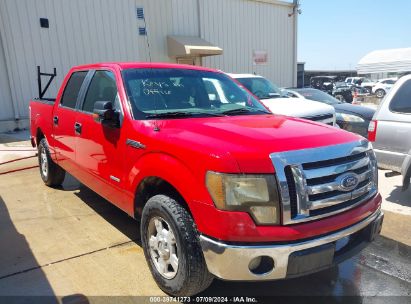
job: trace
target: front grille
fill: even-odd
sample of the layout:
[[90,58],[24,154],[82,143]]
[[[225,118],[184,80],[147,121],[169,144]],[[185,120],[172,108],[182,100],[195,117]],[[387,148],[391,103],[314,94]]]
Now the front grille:
[[282,200],[283,218],[284,224],[289,224],[312,220],[332,215],[353,208],[371,198],[377,191],[377,173],[375,156],[367,140],[362,140],[358,142],[319,148],[278,153],[274,153],[270,155],[276,170]]
[[305,119],[314,121],[319,122],[330,125],[334,125],[334,115],[332,114],[324,114],[322,115],[306,117],[302,117]]
[[291,216],[293,219],[297,214],[297,194],[294,180],[292,171],[290,166],[286,166],[284,170],[285,170],[285,173],[287,181],[289,194],[290,198]]

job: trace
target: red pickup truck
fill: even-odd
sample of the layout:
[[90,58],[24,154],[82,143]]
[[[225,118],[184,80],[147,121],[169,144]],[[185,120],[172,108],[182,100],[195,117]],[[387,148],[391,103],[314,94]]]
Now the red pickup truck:
[[224,73],[201,67],[154,63],[106,63],[73,67],[65,78],[55,101],[35,100],[30,102],[32,143],[38,150],[41,177],[46,185],[56,187],[63,183],[65,171],[139,221],[144,253],[153,277],[163,291],[174,296],[193,295],[207,288],[215,277],[227,280],[259,281],[296,277],[328,268],[358,251],[380,232],[383,216],[380,209],[381,197],[378,192],[377,167],[374,152],[366,139],[324,124],[271,114],[255,97]]

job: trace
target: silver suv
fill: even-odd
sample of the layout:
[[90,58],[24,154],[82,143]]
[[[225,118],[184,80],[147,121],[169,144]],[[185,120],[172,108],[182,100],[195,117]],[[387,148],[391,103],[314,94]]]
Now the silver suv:
[[403,191],[409,187],[411,174],[411,75],[407,75],[399,79],[383,101],[370,123],[368,133],[369,140],[374,142],[373,146],[377,157],[378,167],[394,171],[394,173],[389,175],[402,174],[403,178]]

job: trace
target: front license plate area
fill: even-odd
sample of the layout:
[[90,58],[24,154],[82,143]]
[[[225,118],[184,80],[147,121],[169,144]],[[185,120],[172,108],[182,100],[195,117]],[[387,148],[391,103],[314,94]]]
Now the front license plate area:
[[289,260],[287,272],[287,277],[293,277],[307,274],[324,269],[329,268],[333,264],[333,260],[335,249],[335,245],[332,243],[317,247],[294,252],[289,256]]

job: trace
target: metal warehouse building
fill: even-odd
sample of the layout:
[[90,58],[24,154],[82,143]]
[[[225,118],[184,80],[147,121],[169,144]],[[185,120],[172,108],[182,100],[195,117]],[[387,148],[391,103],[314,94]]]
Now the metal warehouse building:
[[[293,14],[295,3],[273,0],[0,0],[0,132],[28,126],[28,100],[39,96],[37,66],[43,73],[53,73],[56,68],[56,76],[45,97],[55,97],[62,81],[71,66],[88,63],[107,61],[166,61],[202,65],[235,73],[256,73],[265,76],[281,86],[295,86],[297,78],[297,62],[296,58],[297,44],[297,14]],[[42,77],[43,83],[47,83],[47,77]]]

